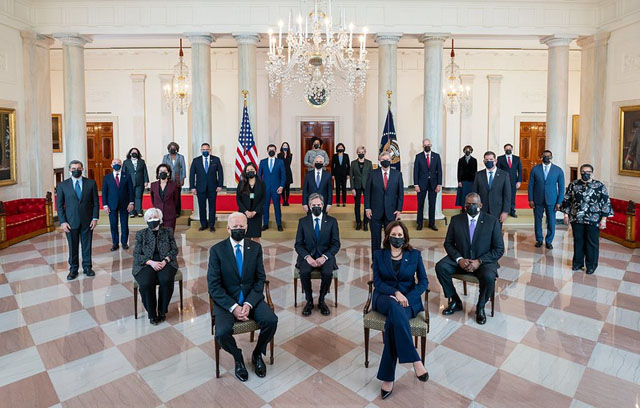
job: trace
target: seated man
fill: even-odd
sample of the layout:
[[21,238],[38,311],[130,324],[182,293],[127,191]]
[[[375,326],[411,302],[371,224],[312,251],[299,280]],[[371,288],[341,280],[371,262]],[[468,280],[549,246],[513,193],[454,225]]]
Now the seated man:
[[493,292],[499,266],[498,262],[504,253],[504,244],[500,224],[498,219],[484,212],[480,212],[482,205],[480,197],[477,193],[468,193],[465,199],[465,205],[466,213],[456,215],[452,218],[448,228],[444,244],[447,255],[436,264],[436,275],[443,289],[445,297],[449,298],[449,306],[443,310],[443,315],[449,315],[462,309],[462,301],[457,294],[452,281],[453,274],[460,273],[474,274],[479,279],[479,295],[476,313],[476,320],[478,324],[483,324],[487,321],[484,309],[485,304]]
[[207,276],[209,293],[214,302],[215,326],[215,334],[222,349],[233,355],[235,362],[235,376],[241,381],[247,381],[248,373],[243,360],[242,350],[237,347],[233,334],[234,321],[246,321],[250,318],[256,321],[261,330],[251,359],[258,377],[266,377],[266,366],[261,355],[266,354],[267,346],[276,332],[278,318],[264,299],[263,290],[266,277],[263,264],[263,252],[260,244],[244,238],[247,227],[247,219],[244,214],[236,212],[229,215],[227,227],[230,237],[219,242],[210,249],[208,271]]
[[322,274],[320,293],[318,300],[318,307],[323,315],[330,315],[330,310],[324,300],[331,284],[334,268],[338,268],[335,257],[340,248],[340,240],[337,220],[323,212],[324,202],[323,196],[317,193],[312,193],[308,201],[311,213],[299,220],[295,245],[295,249],[298,255],[296,266],[299,270],[301,283],[307,302],[301,314],[305,316],[310,315],[313,308],[313,301],[311,281],[311,271],[319,268]]

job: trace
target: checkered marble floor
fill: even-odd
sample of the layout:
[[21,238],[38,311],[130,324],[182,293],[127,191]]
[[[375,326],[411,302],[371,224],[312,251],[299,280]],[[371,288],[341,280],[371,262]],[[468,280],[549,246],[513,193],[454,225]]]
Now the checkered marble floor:
[[[292,265],[295,259],[292,242],[263,242],[266,268],[279,321],[274,362],[264,380],[252,375],[246,384],[234,379],[232,358],[223,352],[221,358],[222,376],[215,380],[213,340],[210,331],[206,277],[208,249],[215,241],[194,241],[186,239],[183,226],[176,233],[181,252],[180,266],[185,279],[184,310],[179,313],[177,289],[165,323],[151,327],[140,304],[140,319],[133,319],[132,250],[111,252],[109,229],[100,226],[94,238],[94,277],[67,282],[67,246],[63,235],[55,231],[0,251],[0,402],[7,407],[91,406],[104,407],[210,406],[225,407],[338,407],[434,406],[449,407],[633,407],[640,401],[640,250],[631,250],[602,239],[600,265],[594,276],[570,270],[572,243],[566,231],[559,231],[552,251],[534,248],[531,229],[506,230],[504,235],[507,248],[497,285],[495,317],[488,317],[487,324],[479,327],[473,318],[477,288],[470,284],[464,311],[445,319],[440,313],[446,304],[434,273],[435,262],[445,254],[440,240],[413,240],[414,246],[422,250],[430,281],[431,332],[428,337],[426,366],[431,376],[426,384],[417,381],[409,365],[398,366],[394,394],[387,402],[379,399],[380,383],[375,378],[382,347],[381,333],[372,333],[369,369],[364,367],[362,311],[367,295],[370,259],[368,241],[345,240],[339,254],[340,274],[338,305],[327,318],[317,312],[305,319],[293,305]],[[237,336],[246,358],[252,348],[247,335]]]

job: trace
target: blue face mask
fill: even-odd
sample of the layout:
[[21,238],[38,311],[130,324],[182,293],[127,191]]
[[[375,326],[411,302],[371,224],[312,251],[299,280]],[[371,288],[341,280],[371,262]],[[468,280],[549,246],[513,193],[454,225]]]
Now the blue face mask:
[[202,154],[205,158],[209,156],[209,151],[203,151]]
[[494,161],[490,160],[492,161],[487,161],[485,164],[486,168],[488,169],[492,169],[494,166]]
[[121,169],[121,165],[119,164],[115,164],[111,167],[116,171],[119,171]]

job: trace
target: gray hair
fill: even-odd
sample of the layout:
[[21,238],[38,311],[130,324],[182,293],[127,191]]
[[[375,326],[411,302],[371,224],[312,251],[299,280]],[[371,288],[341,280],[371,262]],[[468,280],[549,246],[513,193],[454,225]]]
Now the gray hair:
[[363,150],[366,154],[366,147],[363,145],[357,147],[356,152]]
[[479,194],[474,192],[469,192],[465,197],[465,201],[466,203],[466,199],[473,198],[477,198],[478,202],[478,203],[482,203],[481,198]]
[[238,218],[243,218],[246,224],[247,220],[247,219],[246,215],[240,212],[234,212],[230,214],[227,220],[227,224],[228,228],[230,226],[233,219]]
[[321,194],[317,193],[311,193],[309,197],[307,202],[310,204],[312,200],[318,199],[321,201],[323,206],[324,206],[324,198]]
[[390,152],[385,150],[379,154],[379,161],[382,161],[382,159],[385,155],[386,156],[390,159],[391,158],[391,154]]
[[321,154],[317,154],[314,158],[314,163],[318,158],[319,156],[322,160],[323,164],[324,164],[324,156]]
[[163,214],[161,210],[157,208],[151,208],[147,210],[146,210],[144,214],[144,218],[145,222],[149,222],[149,220],[157,218],[162,224],[163,218]]
[[84,167],[83,163],[79,160],[71,160],[69,163],[68,169],[69,168],[71,168],[71,166],[76,164],[80,164],[80,165],[83,169]]

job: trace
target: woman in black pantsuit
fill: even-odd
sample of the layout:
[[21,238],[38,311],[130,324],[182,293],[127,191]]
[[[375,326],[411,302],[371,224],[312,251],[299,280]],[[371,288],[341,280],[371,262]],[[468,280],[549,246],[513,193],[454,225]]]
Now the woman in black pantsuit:
[[[174,289],[174,279],[178,269],[177,257],[178,249],[171,229],[161,226],[163,216],[162,211],[156,208],[151,208],[145,212],[144,217],[148,227],[136,233],[136,241],[134,250],[133,275],[138,284],[142,302],[148,314],[151,324],[156,325],[164,321]],[[156,285],[159,285],[159,296],[156,298]]]
[[350,170],[350,163],[348,154],[345,153],[345,145],[339,142],[336,148],[336,152],[333,156],[331,166],[331,173],[335,181],[336,195],[336,206],[340,206],[341,198],[342,196],[342,206],[346,206],[346,200],[347,194],[346,185]]
[[239,211],[247,216],[247,230],[245,236],[252,239],[258,243],[261,236],[262,228],[262,216],[266,192],[264,182],[258,177],[255,165],[251,162],[246,165],[242,174],[241,179],[236,192],[236,199]]
[[289,206],[290,189],[290,185],[293,183],[293,179],[291,167],[292,159],[292,154],[288,142],[283,142],[281,146],[280,151],[276,157],[284,161],[286,177],[284,188],[281,195],[283,204],[283,206]]

